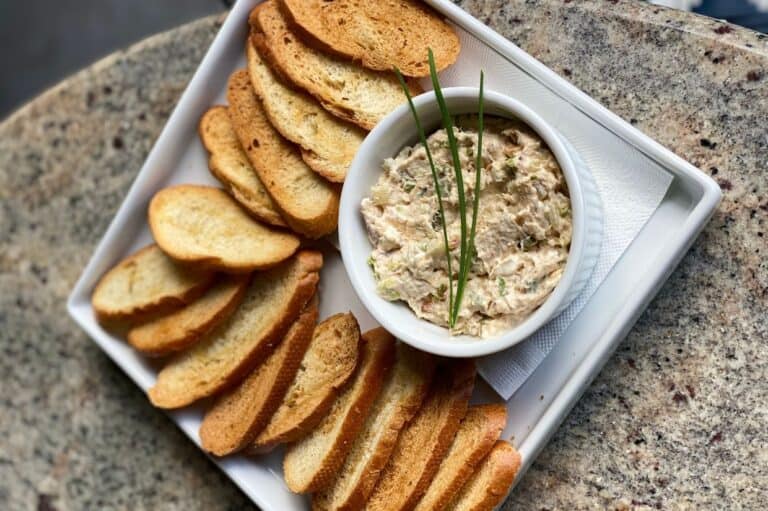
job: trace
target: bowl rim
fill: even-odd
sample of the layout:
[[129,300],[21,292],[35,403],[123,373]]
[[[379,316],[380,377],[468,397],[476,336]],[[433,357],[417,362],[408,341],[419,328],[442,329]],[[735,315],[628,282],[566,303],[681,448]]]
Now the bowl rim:
[[[349,231],[355,223],[361,222],[366,232],[359,203],[362,198],[354,193],[354,183],[374,167],[378,176],[383,162],[370,162],[371,148],[376,147],[382,137],[406,116],[412,116],[408,103],[403,103],[379,122],[367,136],[359,148],[350,167],[342,192],[340,204],[338,233],[344,267],[356,293],[370,314],[387,330],[404,342],[426,352],[449,357],[477,357],[503,351],[527,339],[557,315],[577,279],[586,244],[586,207],[582,186],[574,159],[558,131],[523,103],[507,95],[491,90],[484,90],[484,102],[487,115],[499,115],[519,119],[536,132],[548,146],[563,172],[568,188],[572,214],[572,239],[564,271],[559,282],[544,302],[522,322],[496,336],[486,339],[464,335],[450,337],[445,328],[418,317],[405,302],[400,302],[411,314],[411,323],[426,323],[447,333],[439,340],[412,335],[407,325],[388,317],[375,301],[383,300],[375,290],[369,290],[363,282],[362,271],[371,272],[364,258],[355,257],[356,250]],[[445,87],[442,91],[447,104],[479,98],[479,87]],[[435,91],[428,91],[412,99],[417,111],[437,107]],[[460,109],[459,114],[477,112],[473,110]],[[415,124],[410,137],[417,138]],[[402,146],[393,151],[394,157]]]

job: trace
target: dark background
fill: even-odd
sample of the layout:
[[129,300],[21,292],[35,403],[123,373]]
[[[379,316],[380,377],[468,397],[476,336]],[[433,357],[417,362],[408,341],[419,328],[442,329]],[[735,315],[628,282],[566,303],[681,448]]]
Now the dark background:
[[[101,57],[150,35],[174,27],[203,16],[224,11],[233,0],[0,0],[0,60],[3,70],[0,80],[0,120],[26,101],[67,76]],[[705,0],[695,11],[768,33],[768,13],[757,13],[756,9],[745,0]]]
[[744,26],[764,33],[768,33],[768,12],[758,12],[754,5],[750,4],[747,0],[704,0],[701,6],[694,9],[694,12],[698,12],[715,18],[726,19],[732,23]]
[[125,47],[146,37],[210,14],[223,12],[231,2],[219,0],[0,0],[0,62],[2,66],[0,77],[0,120],[9,114],[23,103],[69,75],[117,49]]

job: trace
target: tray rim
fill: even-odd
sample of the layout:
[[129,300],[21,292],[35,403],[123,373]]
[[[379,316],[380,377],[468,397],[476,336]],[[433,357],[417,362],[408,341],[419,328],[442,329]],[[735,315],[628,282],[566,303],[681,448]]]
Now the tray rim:
[[[492,48],[512,64],[528,74],[596,122],[615,134],[661,166],[674,177],[671,187],[678,186],[686,193],[692,205],[680,229],[679,242],[665,246],[655,257],[666,261],[657,271],[649,275],[617,312],[608,326],[588,350],[517,448],[523,457],[523,465],[515,483],[520,481],[522,476],[610,356],[686,253],[715,211],[723,193],[714,180],[683,159],[613,113],[520,48],[448,0],[423,0],[447,18]],[[220,53],[224,52],[231,39],[243,28],[236,25],[244,12],[262,0],[237,0],[169,117],[116,213],[80,275],[67,300],[67,312],[80,327],[144,392],[151,385],[140,374],[120,362],[116,353],[103,338],[104,333],[90,323],[80,320],[81,299],[90,297],[89,289],[93,284],[93,275],[101,274],[110,246],[114,245],[119,226],[124,223],[131,210],[128,206],[140,202],[145,188],[152,187],[152,178],[146,170],[157,165],[166,157],[160,151],[183,127],[176,126],[186,122],[184,113],[205,90],[205,76]],[[271,506],[257,494],[249,490],[246,482],[228,472],[225,460],[212,459],[253,502],[267,510]],[[171,418],[193,442],[197,443],[195,436],[183,426],[176,413],[170,412]]]

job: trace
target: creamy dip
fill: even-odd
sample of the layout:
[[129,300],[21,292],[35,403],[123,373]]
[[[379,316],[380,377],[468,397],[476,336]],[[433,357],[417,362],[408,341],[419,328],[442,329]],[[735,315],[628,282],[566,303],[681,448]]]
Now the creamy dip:
[[[565,179],[555,158],[538,135],[520,121],[486,117],[483,138],[479,211],[475,244],[476,253],[453,334],[491,337],[522,322],[544,302],[560,280],[565,266],[572,235],[571,208]],[[387,300],[404,300],[419,317],[442,326],[448,326],[448,275],[438,203],[433,178],[423,145],[404,148],[396,157],[384,161],[382,174],[369,196],[362,201],[362,211],[373,248],[369,261],[376,280],[379,294]],[[445,129],[428,136],[428,144],[437,168],[443,197],[454,278],[459,268],[460,218],[456,183]],[[458,116],[455,133],[458,144],[466,196],[467,225],[471,223],[475,178],[475,158],[477,143],[477,116]]]

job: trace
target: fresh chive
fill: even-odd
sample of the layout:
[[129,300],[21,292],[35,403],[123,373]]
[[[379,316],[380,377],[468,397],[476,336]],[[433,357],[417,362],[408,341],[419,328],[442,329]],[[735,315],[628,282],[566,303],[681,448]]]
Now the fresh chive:
[[[447,107],[438,78],[433,52],[429,48],[428,55],[431,80],[441,115],[442,124],[447,136],[447,148],[450,150],[457,189],[458,204],[460,219],[460,240],[459,269],[454,297],[454,291],[451,250],[448,239],[442,188],[439,179],[439,174],[434,162],[424,131],[405,80],[398,68],[394,69],[405,94],[418,131],[419,138],[425,150],[432,175],[439,206],[439,219],[442,226],[444,248],[447,261],[449,298],[448,317],[449,328],[454,328],[457,322],[464,292],[473,260],[476,255],[475,241],[479,204],[482,163],[482,140],[484,128],[484,76],[481,70],[479,99],[477,153],[475,155],[475,182],[471,228],[467,224],[466,197],[457,141],[454,132],[454,122]],[[441,283],[440,289],[445,289]]]
[[451,312],[449,316],[449,327],[454,328],[460,306],[460,297],[463,292],[461,281],[468,248],[466,212],[466,202],[462,171],[459,157],[458,146],[453,129],[453,120],[448,110],[439,82],[433,53],[430,47],[428,54],[431,81],[442,118],[442,125],[446,132],[456,181],[460,220],[460,245],[459,268],[459,279],[456,290],[456,300],[452,303]]
[[447,226],[438,174],[420,119],[416,111],[410,91],[403,76],[397,67],[395,71],[401,86],[407,98],[410,109],[414,118],[420,140],[425,150],[433,178],[436,194],[438,199],[439,211],[442,227],[445,255],[446,255],[448,275],[449,306],[448,310],[449,314],[448,322],[450,327],[454,326],[451,312],[453,309],[454,296],[453,291],[453,276],[450,249],[447,232]]
[[479,206],[482,162],[482,142],[484,127],[484,75],[481,70],[480,78],[478,116],[478,131],[477,148],[475,166],[475,185],[473,199],[473,204],[472,221],[467,245],[467,249],[464,260],[460,263],[460,272],[457,287],[454,315],[457,319],[459,313],[464,291],[468,277],[476,251],[474,246]]

